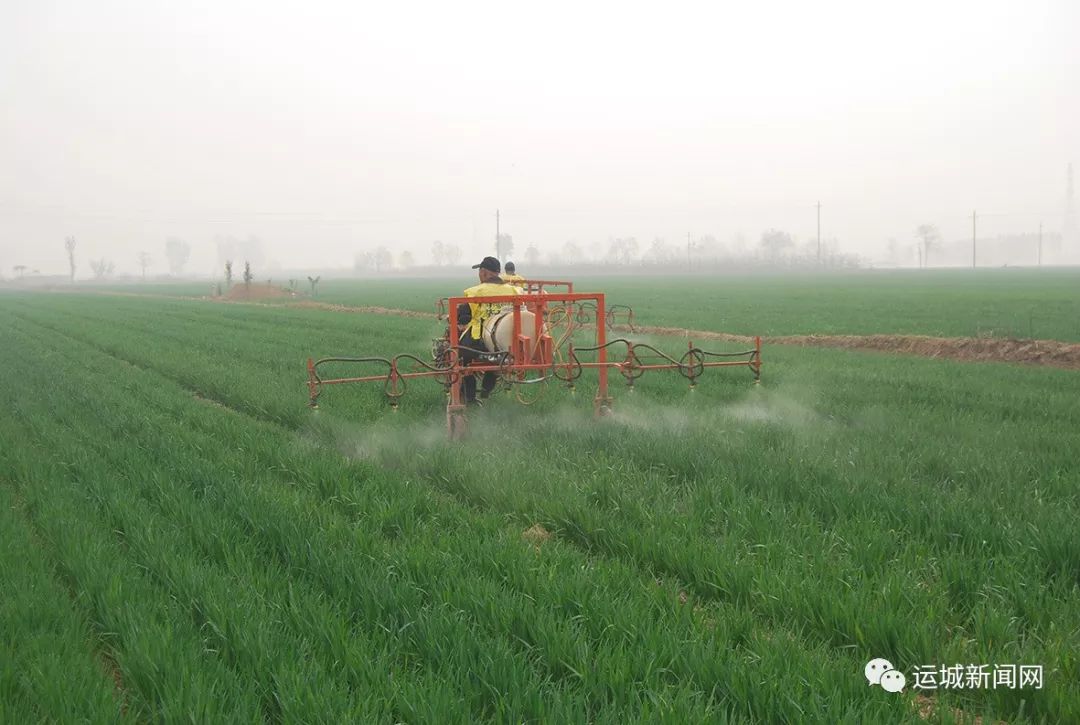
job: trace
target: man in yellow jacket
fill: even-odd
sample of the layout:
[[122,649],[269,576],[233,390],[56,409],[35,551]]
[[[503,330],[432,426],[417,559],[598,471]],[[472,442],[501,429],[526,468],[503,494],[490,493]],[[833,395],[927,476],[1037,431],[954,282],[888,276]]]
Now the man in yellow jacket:
[[516,270],[514,262],[508,261],[505,266],[505,273],[501,275],[503,281],[519,289],[520,293],[524,291],[523,289],[525,280],[523,276],[516,274]]
[[[470,303],[461,303],[456,311],[458,324],[462,329],[460,341],[462,362],[466,364],[479,358],[481,354],[487,352],[483,342],[483,327],[486,320],[502,311],[502,305],[495,303]],[[500,276],[501,266],[499,260],[493,257],[485,257],[482,262],[471,267],[478,270],[479,284],[464,290],[464,297],[502,296],[519,294],[518,290],[504,281]],[[463,375],[462,381],[465,403],[478,406],[475,375]],[[480,400],[487,399],[497,383],[496,372],[484,372]]]

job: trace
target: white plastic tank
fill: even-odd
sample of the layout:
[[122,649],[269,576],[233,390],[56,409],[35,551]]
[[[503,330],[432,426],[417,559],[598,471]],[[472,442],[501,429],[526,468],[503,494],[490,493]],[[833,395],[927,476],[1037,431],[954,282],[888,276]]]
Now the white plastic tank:
[[[511,351],[514,329],[513,310],[509,307],[504,307],[501,312],[486,319],[484,323],[482,336],[485,347],[488,351],[495,352]],[[535,315],[530,311],[524,309],[520,312],[521,326],[521,334],[527,338],[526,347],[527,354],[530,358],[534,355],[535,345],[534,335],[535,329]]]

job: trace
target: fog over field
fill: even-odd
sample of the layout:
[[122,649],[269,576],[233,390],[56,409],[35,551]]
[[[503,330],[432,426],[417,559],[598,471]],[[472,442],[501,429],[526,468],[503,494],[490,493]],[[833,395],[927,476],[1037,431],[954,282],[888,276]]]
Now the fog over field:
[[818,202],[825,248],[877,264],[917,266],[917,227],[931,224],[941,236],[929,264],[968,265],[973,211],[979,238],[1002,247],[985,264],[1034,264],[1033,239],[1043,225],[1047,263],[1080,262],[1080,238],[1068,228],[1066,165],[1080,163],[1080,11],[1072,0],[913,2],[892,6],[843,0],[757,4],[675,3],[636,7],[621,3],[315,3],[304,5],[227,1],[198,7],[172,2],[8,3],[0,10],[0,274],[68,275],[67,236],[77,239],[77,278],[91,277],[90,260],[110,260],[116,275],[169,272],[164,245],[170,236],[191,245],[183,274],[216,275],[230,248],[258,256],[260,277],[280,269],[353,268],[356,256],[385,246],[399,265],[406,250],[417,265],[431,264],[433,242],[456,246],[464,262],[494,250],[495,209],[519,259],[530,245],[542,261],[574,256],[603,261],[614,239],[636,239],[635,258],[646,259],[657,238],[684,256],[688,239],[732,252],[756,251],[767,229],[789,234],[792,254],[817,240]]

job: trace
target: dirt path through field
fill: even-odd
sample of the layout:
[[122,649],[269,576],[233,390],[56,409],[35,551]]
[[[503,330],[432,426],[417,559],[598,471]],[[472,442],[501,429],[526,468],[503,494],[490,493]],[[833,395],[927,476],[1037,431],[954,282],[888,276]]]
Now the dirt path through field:
[[[1024,340],[993,338],[946,338],[916,335],[876,334],[872,335],[799,335],[763,337],[761,343],[813,347],[823,347],[896,353],[962,361],[981,361],[1018,363],[1049,366],[1070,369],[1080,369],[1080,344],[1048,340]],[[684,336],[695,340],[712,340],[753,344],[754,337],[715,332],[668,327],[635,326],[633,331],[648,334]],[[630,332],[629,326],[616,325],[615,330]]]
[[[1027,340],[992,338],[947,338],[917,335],[875,334],[871,335],[795,335],[762,337],[763,344],[873,351],[970,362],[1004,362],[1080,370],[1080,343],[1069,343],[1053,340]],[[166,297],[170,299],[197,300],[266,307],[295,307],[358,314],[377,314],[419,319],[437,319],[436,313],[378,306],[350,306],[307,299],[294,302],[269,302],[238,298],[226,298],[149,295],[127,292],[101,292],[108,295],[140,297]],[[617,332],[636,333],[664,336],[688,337],[696,341],[714,341],[753,344],[754,337],[720,332],[672,327],[640,325],[616,325],[612,328]]]

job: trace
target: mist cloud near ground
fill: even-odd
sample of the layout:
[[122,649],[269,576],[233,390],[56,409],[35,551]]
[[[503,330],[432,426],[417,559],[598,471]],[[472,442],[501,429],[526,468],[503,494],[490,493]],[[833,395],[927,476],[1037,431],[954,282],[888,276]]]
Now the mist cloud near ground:
[[315,3],[302,6],[223,1],[203,8],[162,2],[61,2],[8,4],[0,12],[0,272],[22,263],[45,273],[66,274],[65,236],[77,237],[84,276],[89,258],[109,257],[119,272],[138,273],[140,252],[150,253],[152,272],[165,272],[165,238],[178,237],[192,244],[188,273],[210,274],[218,269],[215,239],[261,239],[267,264],[291,267],[351,266],[356,253],[383,245],[426,262],[434,239],[461,246],[467,259],[491,251],[496,207],[519,252],[532,243],[545,255],[574,239],[587,254],[601,255],[612,237],[664,238],[678,247],[688,232],[755,245],[765,229],[780,228],[802,242],[816,236],[816,202],[822,203],[822,234],[842,251],[876,258],[893,238],[914,265],[915,226],[934,223],[946,242],[970,236],[971,210],[980,210],[982,235],[1060,233],[1064,221],[1066,163],[1080,160],[1080,13],[1070,0],[881,4],[844,1],[733,6],[689,2],[631,8],[625,4],[393,4]]

